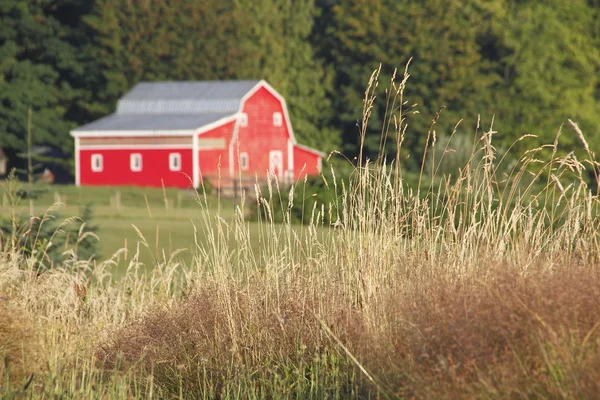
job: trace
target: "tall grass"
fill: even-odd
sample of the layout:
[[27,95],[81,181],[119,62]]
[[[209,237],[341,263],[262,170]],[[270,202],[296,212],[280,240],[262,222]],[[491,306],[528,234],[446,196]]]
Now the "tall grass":
[[[511,149],[496,150],[492,123],[486,130],[479,124],[466,163],[456,170],[440,168],[452,153],[452,138],[440,149],[434,120],[427,138],[420,175],[415,185],[408,185],[401,162],[408,115],[416,109],[406,106],[403,95],[408,79],[407,69],[399,82],[393,79],[388,90],[388,123],[382,129],[380,158],[359,161],[349,179],[334,179],[326,183],[336,199],[329,204],[315,203],[303,226],[289,224],[293,202],[311,202],[312,195],[303,190],[302,181],[285,190],[273,180],[263,192],[256,186],[255,200],[243,199],[231,219],[209,212],[207,196],[198,196],[199,218],[193,222],[199,238],[193,265],[176,265],[168,254],[148,277],[140,274],[135,257],[126,275],[118,283],[110,278],[111,259],[95,266],[79,259],[39,275],[27,267],[31,262],[12,247],[2,253],[0,263],[0,306],[11,319],[0,318],[0,352],[5,361],[2,396],[109,398],[255,398],[397,398],[548,397],[593,398],[599,388],[600,278],[598,274],[598,196],[588,187],[585,172],[599,166],[575,122],[558,131],[555,142],[510,157]],[[253,200],[261,210],[259,246],[252,246],[244,209]],[[559,137],[568,131],[581,137],[585,158],[560,154]],[[365,95],[363,127],[368,123],[378,79],[376,70]],[[274,203],[289,213],[283,224],[275,223],[272,210]],[[388,161],[383,150],[394,140],[398,153]],[[142,236],[140,246],[149,245]]]

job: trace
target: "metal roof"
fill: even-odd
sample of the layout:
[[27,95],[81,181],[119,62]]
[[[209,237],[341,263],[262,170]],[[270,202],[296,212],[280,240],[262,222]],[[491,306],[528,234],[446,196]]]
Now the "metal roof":
[[[214,123],[220,124],[230,120],[239,110],[243,97],[260,83],[276,93],[266,82],[257,80],[240,80],[238,81],[186,81],[164,82],[141,82],[119,99],[116,112],[71,131],[71,135],[85,137],[116,135],[126,132],[131,136],[140,135],[168,134],[179,135],[184,131],[198,132],[198,129]],[[324,153],[296,143],[288,120],[289,132],[296,147],[324,157]]]
[[239,81],[186,81],[164,82],[141,82],[119,100],[117,108],[117,114],[169,114],[173,113],[182,114],[214,113],[225,112],[236,112],[244,95],[245,95],[261,81],[255,80],[243,80]]
[[150,99],[236,99],[240,100],[245,94],[260,82],[259,80],[232,80],[230,81],[183,81],[161,82],[142,82],[138,84],[130,91],[121,98],[131,100]]
[[236,99],[197,100],[174,100],[156,99],[154,100],[119,100],[117,108],[116,114],[188,114],[235,112],[239,109],[240,100]]
[[73,132],[98,131],[162,131],[193,130],[217,121],[238,111],[243,97],[261,81],[257,80],[241,80],[237,81],[185,81],[163,82],[141,82],[119,99],[115,113],[78,128]]
[[94,131],[134,131],[138,130],[143,131],[158,131],[167,130],[171,131],[182,130],[193,130],[208,124],[212,123],[232,114],[230,113],[207,113],[203,114],[192,115],[178,114],[162,114],[158,115],[148,114],[112,114],[76,129],[75,132]]

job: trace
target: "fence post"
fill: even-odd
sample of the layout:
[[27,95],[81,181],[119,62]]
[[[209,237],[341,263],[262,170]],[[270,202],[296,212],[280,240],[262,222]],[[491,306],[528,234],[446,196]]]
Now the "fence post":
[[121,197],[120,190],[117,190],[115,196],[115,207],[119,212],[121,209]]

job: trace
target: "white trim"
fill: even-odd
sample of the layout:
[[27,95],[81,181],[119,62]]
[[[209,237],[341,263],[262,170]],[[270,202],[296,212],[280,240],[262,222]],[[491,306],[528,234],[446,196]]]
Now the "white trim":
[[75,159],[75,183],[78,188],[81,184],[80,169],[81,169],[80,162],[80,150],[79,146],[80,144],[80,140],[79,138],[75,138],[74,144],[75,148],[74,147]]
[[226,123],[237,120],[237,113],[233,113],[235,114],[229,115],[211,123],[202,126],[193,131],[194,134],[201,134],[209,131]]
[[[239,162],[240,170],[245,171],[247,171],[249,168],[249,156],[247,152],[241,152],[239,156]],[[245,159],[245,163],[241,161]]]
[[[131,153],[130,156],[130,170],[133,172],[141,172],[143,169],[143,161],[142,154],[140,153]],[[138,163],[135,162],[136,158],[139,162],[139,165],[135,165],[138,164]]]
[[[169,154],[169,170],[172,171],[181,171],[182,167],[182,160],[181,153],[177,152],[175,152]],[[174,161],[177,160],[177,162]]]
[[76,129],[70,132],[70,135],[74,137],[122,137],[165,136],[187,136],[204,133],[226,123],[237,119],[237,113],[233,113],[210,123],[199,127],[195,129],[169,130],[99,130],[79,131]]
[[284,169],[283,162],[283,151],[279,150],[270,150],[269,153],[269,170],[268,170],[270,174],[273,174],[273,170],[274,168],[272,164],[273,159],[275,155],[277,155],[279,159],[280,162],[277,177],[281,179],[283,176],[285,168]]
[[200,187],[199,163],[198,140],[198,134],[193,134],[192,157],[192,166],[193,170],[192,173],[192,177],[193,187],[196,189]]
[[[230,141],[228,154],[229,160],[229,174],[230,178],[234,178],[234,161],[233,163],[234,157],[234,149],[233,147],[235,142],[233,139]],[[232,136],[236,138],[237,140],[238,130],[238,125],[237,122],[234,128],[234,132]]]
[[[91,168],[92,172],[103,172],[103,155],[101,154],[92,154],[90,158]],[[100,160],[99,165],[97,168],[95,160]]]
[[130,150],[159,149],[192,149],[193,145],[187,145],[165,144],[161,145],[159,144],[154,144],[124,145],[116,145],[112,144],[110,145],[82,145],[78,147],[83,150]]
[[288,139],[288,170],[292,171],[293,174],[294,168],[294,145],[291,139]]
[[295,146],[302,150],[304,150],[314,154],[317,155],[322,158],[326,157],[326,154],[322,152],[307,146],[296,143]]
[[233,178],[235,173],[234,168],[234,144],[237,141],[239,133],[239,119],[236,119],[236,120],[228,148],[228,158],[229,174],[230,178]]
[[71,136],[84,138],[93,137],[122,137],[165,136],[188,136],[194,133],[196,130],[137,130],[133,131],[129,130],[108,130],[86,131],[79,131],[75,130],[70,132]]

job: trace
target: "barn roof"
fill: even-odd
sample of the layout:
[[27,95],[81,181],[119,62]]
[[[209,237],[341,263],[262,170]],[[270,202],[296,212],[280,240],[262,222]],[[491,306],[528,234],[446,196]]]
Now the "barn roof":
[[234,99],[241,100],[244,95],[260,82],[259,80],[233,80],[231,81],[183,81],[161,82],[142,82],[138,84],[129,92],[122,97],[122,99],[132,100],[163,99],[182,100],[180,99]]
[[237,81],[186,81],[164,82],[142,82],[138,84],[118,101],[116,112],[108,116],[78,128],[74,131],[163,130],[183,130],[194,129],[214,122],[238,111],[243,97],[262,81],[256,80],[241,80]]
[[254,80],[244,80],[240,81],[203,81],[191,82],[187,81],[169,82],[143,82],[137,85],[133,89],[120,99],[117,108],[117,113],[134,114],[154,114],[175,113],[186,114],[229,112],[236,112],[243,97],[261,81]]
[[230,115],[232,113],[209,113],[196,115],[176,114],[162,114],[154,115],[150,114],[146,115],[140,114],[121,114],[117,113],[109,115],[77,129],[77,131],[163,131],[192,130],[210,124]]

